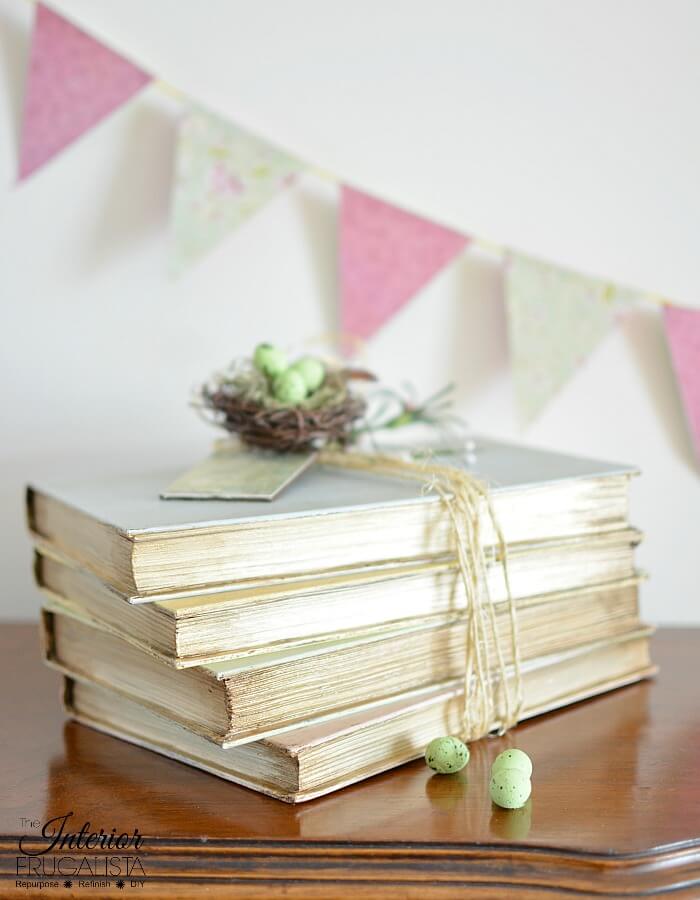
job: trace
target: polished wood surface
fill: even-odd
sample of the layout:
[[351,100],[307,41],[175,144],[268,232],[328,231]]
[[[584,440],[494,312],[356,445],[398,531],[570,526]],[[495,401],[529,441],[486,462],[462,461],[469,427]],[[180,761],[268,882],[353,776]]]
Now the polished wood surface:
[[[19,837],[36,833],[23,820],[44,821],[71,812],[74,831],[88,819],[96,830],[140,831],[146,837],[139,853],[146,873],[145,885],[91,889],[77,883],[41,891],[41,896],[254,897],[519,897],[634,896],[673,893],[674,898],[700,896],[700,630],[661,630],[653,640],[652,656],[662,669],[658,677],[522,724],[508,737],[475,742],[469,767],[459,776],[436,776],[419,761],[315,801],[292,807],[65,720],[59,704],[59,678],[40,663],[38,629],[28,626],[5,626],[0,634],[2,692],[0,888],[1,896],[36,896],[39,892],[15,885]],[[527,808],[511,813],[492,806],[487,793],[490,761],[508,745],[520,746],[534,759],[533,794]]]

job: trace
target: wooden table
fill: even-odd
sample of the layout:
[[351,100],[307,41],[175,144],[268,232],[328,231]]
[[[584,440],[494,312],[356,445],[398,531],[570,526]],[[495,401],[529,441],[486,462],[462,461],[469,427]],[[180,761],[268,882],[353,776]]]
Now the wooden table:
[[[674,891],[672,897],[700,898],[700,630],[663,630],[655,637],[653,651],[662,672],[656,681],[632,686],[524,724],[509,738],[472,745],[472,759],[464,776],[436,777],[419,761],[313,802],[291,807],[65,720],[58,704],[58,676],[41,665],[35,627],[5,625],[0,635],[2,698],[0,769],[2,776],[1,896],[112,897],[388,898],[646,896]],[[59,873],[56,889],[16,887],[18,861],[26,873],[26,861],[17,844],[21,835],[38,836],[45,821],[70,813],[74,832],[88,819],[92,828],[130,832],[136,827],[145,838],[137,856],[146,874],[144,887],[107,879],[108,887],[82,887],[78,877]],[[523,748],[534,760],[533,796],[527,808],[511,813],[492,806],[488,796],[488,764],[495,750],[511,743]],[[63,850],[60,857],[94,858],[97,851]]]

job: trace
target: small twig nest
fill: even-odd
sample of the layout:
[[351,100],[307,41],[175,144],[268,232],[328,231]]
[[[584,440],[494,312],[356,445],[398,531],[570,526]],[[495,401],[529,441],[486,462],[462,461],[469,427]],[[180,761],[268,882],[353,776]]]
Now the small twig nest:
[[347,444],[353,437],[353,424],[364,415],[366,408],[365,400],[348,389],[348,381],[357,374],[346,370],[327,371],[322,387],[297,406],[282,405],[270,394],[265,377],[252,367],[246,366],[230,374],[219,377],[215,383],[204,387],[200,395],[202,406],[213,413],[215,422],[229,432],[237,434],[244,443],[252,446],[284,452],[305,450],[331,443]]

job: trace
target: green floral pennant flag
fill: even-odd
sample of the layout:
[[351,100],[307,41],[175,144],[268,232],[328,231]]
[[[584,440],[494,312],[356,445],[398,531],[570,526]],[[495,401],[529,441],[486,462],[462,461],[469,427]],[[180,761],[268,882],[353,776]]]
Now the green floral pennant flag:
[[512,252],[507,261],[505,280],[505,294],[508,318],[511,359],[517,404],[522,420],[527,423],[538,415],[550,399],[569,378],[611,328],[613,321],[610,286],[600,281]]
[[251,134],[199,107],[193,107],[186,112],[180,124],[176,157],[171,217],[172,239],[172,268],[175,275],[202,257],[226,235],[263,206],[283,187],[289,184],[301,166],[300,161]]

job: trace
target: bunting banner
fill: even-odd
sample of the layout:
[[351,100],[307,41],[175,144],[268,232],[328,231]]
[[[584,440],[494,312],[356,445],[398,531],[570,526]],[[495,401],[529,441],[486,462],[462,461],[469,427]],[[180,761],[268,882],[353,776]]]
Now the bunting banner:
[[[277,146],[184,98],[184,114],[179,124],[171,207],[171,268],[176,274],[200,259],[234,229],[269,202],[308,164]],[[506,247],[494,248],[505,256],[505,297],[517,408],[524,423],[533,420],[603,338],[614,324],[613,301],[652,300],[659,303],[661,299],[595,279],[518,253]],[[330,176],[340,187],[338,254],[341,332],[362,339],[370,338],[470,244],[474,239],[388,203]],[[151,82],[152,76],[42,4],[37,3],[28,69],[19,159],[19,180],[28,177]],[[700,310],[675,307],[663,300],[666,335],[695,449],[700,460]],[[183,96],[175,89],[159,83],[170,95]]]
[[599,281],[520,254],[510,253],[506,261],[505,290],[511,358],[517,406],[522,420],[527,423],[537,416],[552,397],[569,378],[611,328],[613,319],[609,285]]
[[278,148],[256,137],[227,121],[199,107],[192,107],[181,120],[178,134],[171,214],[172,243],[171,252],[171,269],[176,275],[203,256],[231,231],[266,204],[280,189],[289,184],[302,165],[300,161]]
[[398,311],[437,273],[465,248],[468,240],[464,235],[400,209],[344,184],[341,189],[341,200],[339,234],[339,260],[341,327],[344,333],[367,339]]
[[663,312],[667,340],[696,455],[700,462],[700,310],[667,305]]
[[19,180],[25,179],[148,84],[152,76],[97,41],[45,6],[37,3],[26,86],[19,165]]

